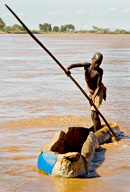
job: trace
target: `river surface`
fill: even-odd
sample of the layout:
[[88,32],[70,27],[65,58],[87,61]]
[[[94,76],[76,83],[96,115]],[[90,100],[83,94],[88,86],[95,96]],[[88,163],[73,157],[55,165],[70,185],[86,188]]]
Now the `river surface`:
[[[90,127],[92,124],[90,116],[90,109],[88,101],[72,81],[64,73],[61,69],[46,52],[39,47],[30,36],[17,34],[1,34],[0,37],[0,95],[0,179],[0,192],[26,192],[30,191],[34,192],[38,191],[65,192],[81,192],[85,191],[90,192],[94,192],[98,191],[103,192],[130,192],[130,106],[130,35],[95,35],[73,34],[62,34],[58,35],[52,34],[36,35],[38,39],[42,42],[61,63],[66,69],[71,63],[90,62],[95,52],[100,52],[105,56],[101,66],[104,71],[103,78],[103,82],[107,88],[107,101],[103,102],[101,112],[108,122],[116,122],[119,126],[121,131],[122,137],[121,141],[102,145],[99,151],[96,152],[87,178],[83,179],[65,179],[52,177],[39,172],[37,168],[37,156],[39,151],[43,145],[49,142],[57,131],[65,129],[70,126],[79,126]],[[85,83],[83,68],[71,70],[72,75],[87,93],[87,88]]]

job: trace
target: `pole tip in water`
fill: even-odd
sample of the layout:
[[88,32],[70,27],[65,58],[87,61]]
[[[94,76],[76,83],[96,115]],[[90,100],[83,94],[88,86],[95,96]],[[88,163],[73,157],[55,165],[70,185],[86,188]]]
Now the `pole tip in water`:
[[112,142],[119,141],[121,139],[118,137],[113,136],[112,138]]

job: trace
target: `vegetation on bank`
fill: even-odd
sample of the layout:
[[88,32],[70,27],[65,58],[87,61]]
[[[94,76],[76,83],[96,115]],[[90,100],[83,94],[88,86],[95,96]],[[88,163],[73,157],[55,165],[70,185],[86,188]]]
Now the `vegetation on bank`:
[[[110,31],[110,29],[108,28],[101,28],[94,26],[92,26],[92,30],[80,30],[78,31],[76,30],[74,25],[70,24],[65,25],[57,26],[52,27],[51,24],[47,23],[43,23],[45,24],[39,24],[39,30],[32,30],[33,33],[41,34],[46,33],[74,33],[91,34],[130,34],[130,31],[123,30],[117,29],[114,31]],[[15,24],[12,26],[6,26],[6,23],[2,20],[4,19],[0,18],[0,33],[26,33],[25,29],[22,26]]]

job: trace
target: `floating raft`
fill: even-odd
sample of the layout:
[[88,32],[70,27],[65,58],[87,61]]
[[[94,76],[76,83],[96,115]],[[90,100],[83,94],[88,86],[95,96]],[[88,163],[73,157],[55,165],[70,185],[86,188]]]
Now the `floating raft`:
[[[63,131],[58,132],[53,138],[51,142],[50,143],[43,146],[39,153],[37,165],[39,169],[48,174],[54,176],[70,178],[81,177],[86,177],[89,171],[90,164],[94,156],[95,150],[96,150],[100,147],[99,146],[105,143],[112,142],[113,138],[108,128],[104,125],[103,125],[101,129],[95,133],[93,132],[93,128],[75,127],[69,127],[65,132]],[[120,134],[120,130],[117,124],[115,123],[110,123],[110,125],[113,130],[118,137]]]

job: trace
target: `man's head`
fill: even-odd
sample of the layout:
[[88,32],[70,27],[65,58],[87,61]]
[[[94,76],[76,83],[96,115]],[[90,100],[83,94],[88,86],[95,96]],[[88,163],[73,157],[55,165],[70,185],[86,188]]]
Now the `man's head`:
[[103,59],[103,55],[101,53],[97,52],[98,53],[95,53],[92,59],[92,63],[95,67],[95,68],[99,67]]

